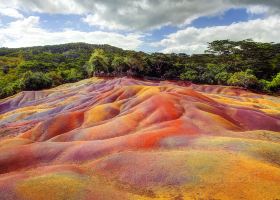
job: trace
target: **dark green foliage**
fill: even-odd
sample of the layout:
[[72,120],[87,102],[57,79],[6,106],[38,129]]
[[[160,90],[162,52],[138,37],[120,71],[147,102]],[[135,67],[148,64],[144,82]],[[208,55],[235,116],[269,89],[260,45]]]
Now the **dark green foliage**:
[[124,52],[123,50],[109,45],[96,45],[81,43],[71,43],[69,44],[22,48],[11,49],[5,48],[0,48],[0,99],[14,94],[23,90],[36,90],[58,86],[58,85],[69,82],[74,82],[88,77],[88,70],[87,66],[92,53],[96,49],[101,49],[108,54],[120,53]]
[[0,98],[2,98],[16,94],[18,92],[22,91],[23,87],[23,85],[22,81],[18,79],[13,82],[6,84],[5,87],[1,87],[0,90]]
[[24,74],[22,80],[22,86],[24,90],[38,90],[51,87],[52,85],[52,79],[45,74],[41,72],[33,72],[29,71],[25,73]]
[[273,91],[279,91],[280,89],[280,72],[279,72],[268,85],[268,88]]
[[205,54],[195,54],[190,56],[183,53],[175,54],[170,54],[156,53],[148,54],[143,52],[129,51],[107,45],[96,45],[81,43],[74,43],[58,45],[10,49],[8,48],[0,48],[0,98],[7,97],[23,90],[36,90],[53,87],[65,83],[78,81],[82,79],[94,76],[130,76],[161,79],[179,79],[204,84],[217,84],[238,86],[259,91],[268,92],[279,92],[280,88],[280,44],[266,43],[255,42],[251,40],[235,41],[225,40],[211,42]]
[[88,64],[88,68],[87,71],[89,75],[89,76],[93,76],[96,73],[100,74],[101,73],[109,73],[109,59],[106,54],[104,50],[102,49],[96,49],[92,54],[87,64]]
[[60,74],[63,79],[63,81],[68,82],[75,82],[83,79],[84,77],[82,73],[78,69],[72,68],[70,69],[68,69],[61,72]]
[[61,74],[62,73],[58,73],[54,71],[52,71],[46,74],[46,76],[50,79],[52,80],[52,87],[54,87],[60,85],[64,82],[64,80]]
[[217,73],[214,78],[215,78],[217,84],[224,85],[226,85],[228,80],[231,76],[231,74],[226,71],[222,71],[218,73]]
[[199,82],[200,80],[200,78],[198,72],[196,70],[189,68],[191,69],[186,69],[185,72],[184,72],[180,74],[180,79],[185,80],[191,81],[194,82]]
[[118,55],[114,56],[114,57],[112,61],[111,66],[116,73],[122,75],[128,70],[128,63],[127,65],[125,57]]

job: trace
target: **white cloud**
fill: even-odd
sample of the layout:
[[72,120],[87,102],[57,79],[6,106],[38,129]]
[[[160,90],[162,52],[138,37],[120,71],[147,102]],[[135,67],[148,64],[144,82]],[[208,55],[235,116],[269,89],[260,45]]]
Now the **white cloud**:
[[[120,0],[40,0],[0,0],[0,7],[5,7],[14,10],[12,15],[20,17],[20,13],[16,14],[16,9],[28,12],[53,13],[66,14],[75,14],[86,15],[83,20],[90,25],[101,27],[102,29],[133,30],[143,31],[158,28],[167,25],[176,25],[180,26],[188,24],[193,20],[201,16],[211,15],[221,13],[226,10],[233,7],[244,7],[248,9],[248,12],[255,13],[266,12],[275,13],[280,11],[280,0],[210,0],[187,0]],[[9,12],[6,8],[4,12]]]
[[280,1],[278,0],[224,0],[231,3],[231,5],[234,5],[238,7],[247,7],[249,12],[252,11],[253,14],[258,14],[266,12],[268,14],[274,15],[280,12]]
[[99,15],[95,14],[93,15],[88,15],[82,19],[85,22],[91,26],[97,26],[102,29],[117,30],[122,30],[129,29],[129,27],[127,27],[119,23],[112,21],[112,22],[102,19]]
[[114,29],[143,31],[158,28],[167,25],[183,26],[189,23],[193,20],[201,16],[211,15],[221,13],[226,10],[233,7],[243,7],[248,8],[248,12],[256,13],[257,12],[267,12],[274,13],[280,11],[280,0],[211,0],[211,3],[207,0],[122,0],[43,0],[0,0],[0,6],[8,7],[21,10],[27,12],[54,13],[65,14],[77,14],[84,15],[84,21],[90,25],[100,27],[104,29]]
[[6,7],[0,7],[0,15],[6,16],[14,18],[23,18],[24,16],[20,13],[19,12],[17,9]]
[[263,6],[257,5],[255,6],[250,6],[247,8],[247,12],[251,14],[262,14],[267,13],[269,12],[269,8],[267,6]]
[[7,7],[20,10],[27,12],[53,13],[66,14],[77,14],[84,16],[83,20],[90,25],[99,27],[103,29],[130,30],[144,31],[162,27],[166,25],[182,26],[201,16],[212,15],[218,14],[230,8],[243,7],[247,8],[249,12],[256,14],[256,13],[265,12],[274,14],[280,11],[280,0],[224,0],[201,0],[121,0],[0,0],[0,7]]
[[90,14],[84,18],[84,21],[91,25],[97,26],[110,29],[133,30],[144,31],[159,28],[166,25],[172,25],[176,26],[189,24],[192,20],[200,16],[208,15],[213,14],[225,9],[226,7],[222,0],[215,0],[211,3],[207,0],[200,0],[200,4],[196,1],[178,0],[173,1],[165,0],[145,0],[123,1],[119,0],[118,3],[111,3],[114,1],[101,1],[95,2],[95,7],[101,7],[104,9],[96,9],[92,12],[95,14]]
[[47,30],[43,29],[39,26],[39,17],[33,16],[25,18],[12,22],[6,26],[0,27],[0,46],[9,47],[22,47],[42,45],[48,45],[65,43],[72,42],[84,42],[98,44],[108,44],[126,49],[135,49],[139,47],[142,43],[141,39],[142,35],[136,34],[122,34],[110,32],[99,31],[85,32],[73,30],[70,29],[58,32],[51,32]]
[[250,38],[256,41],[265,42],[280,42],[280,16],[272,16],[265,19],[260,19],[252,20],[245,22],[241,22],[232,24],[228,26],[216,26],[212,27],[200,28],[189,27],[178,31],[169,35],[164,39],[152,45],[163,48],[163,52],[167,53],[174,52],[199,53],[203,53],[207,46],[207,42],[215,40],[229,39],[237,41]]
[[[181,29],[175,33],[169,35],[155,45],[162,48],[164,52],[176,52],[201,53],[207,46],[207,42],[219,39],[230,39],[237,40],[251,38],[260,41],[270,41],[279,42],[279,18],[276,13],[280,13],[280,0],[221,0],[196,0],[162,0],[0,0],[0,15],[6,15],[19,19],[9,24],[4,24],[0,25],[0,46],[14,47],[63,43],[70,42],[106,43],[127,49],[135,49],[143,44],[143,40],[144,32],[147,36],[148,31],[168,25],[176,26]],[[247,22],[237,23],[227,26],[219,26],[203,28],[185,27],[195,19],[203,16],[218,15],[231,8],[246,8],[248,13],[255,14],[265,14],[265,19],[252,20]],[[25,18],[21,13],[27,15],[35,15],[39,13],[58,14],[77,14],[81,16],[82,21],[100,31],[94,31],[88,32],[73,30],[68,30],[52,32],[42,28],[38,17],[29,17]],[[120,33],[119,30],[124,30],[125,34]],[[112,32],[114,29],[119,31]]]
[[78,0],[1,0],[0,2],[0,6],[3,6],[13,8],[27,12],[31,12],[48,13],[53,14],[51,13],[64,14],[82,14],[86,11],[83,7],[86,5],[80,4]]

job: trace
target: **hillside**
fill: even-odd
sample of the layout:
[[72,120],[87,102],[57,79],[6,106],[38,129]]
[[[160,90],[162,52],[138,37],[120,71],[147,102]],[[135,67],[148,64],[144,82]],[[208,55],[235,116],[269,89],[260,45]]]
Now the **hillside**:
[[0,101],[0,199],[46,200],[71,199],[87,200],[92,199],[172,199],[176,200],[187,199],[274,199],[280,198],[280,98],[267,95],[262,95],[229,86],[201,85],[178,81],[145,81],[128,78],[117,78],[111,79],[91,78],[75,83],[66,84],[50,89],[38,91],[24,91]]
[[153,53],[148,54],[143,52],[124,50],[108,45],[98,45],[82,43],[71,43],[67,44],[22,48],[0,48],[0,98],[4,98],[26,90],[38,90],[52,88],[62,84],[75,82],[95,76],[120,77],[127,76],[140,78],[147,77],[152,79],[167,80],[183,80],[190,81],[194,83],[216,85],[214,84],[237,86],[246,88],[254,91],[271,94],[279,93],[280,89],[280,44],[255,42],[251,40],[236,41],[224,40],[209,42],[208,50],[203,54],[197,54],[189,55],[182,53],[175,54]]
[[87,73],[84,67],[86,62],[88,61],[92,53],[96,49],[101,49],[111,54],[125,52],[122,49],[108,45],[100,45],[81,43],[68,43],[68,44],[40,46],[21,48],[0,48],[0,98],[4,98],[24,90],[39,90],[54,87],[63,84],[63,83],[74,82],[87,78]]

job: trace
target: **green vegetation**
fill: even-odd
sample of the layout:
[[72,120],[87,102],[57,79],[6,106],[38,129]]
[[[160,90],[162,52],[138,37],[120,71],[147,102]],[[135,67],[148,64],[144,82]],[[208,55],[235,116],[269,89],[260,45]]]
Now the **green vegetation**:
[[229,78],[227,82],[229,85],[238,86],[246,88],[257,88],[259,84],[257,77],[253,74],[251,70],[247,69],[244,73],[244,71],[236,72]]
[[78,81],[93,76],[127,76],[166,79],[179,79],[204,84],[217,84],[238,86],[258,91],[271,93],[275,92],[278,93],[280,89],[280,44],[255,42],[251,40],[236,41],[224,40],[210,42],[208,48],[205,54],[193,55],[190,56],[182,53],[178,54],[170,54],[156,53],[148,54],[143,52],[129,51],[107,45],[96,45],[81,43],[74,43],[48,46],[10,49],[11,48],[0,48],[0,99],[9,96],[23,90],[38,90],[53,87],[65,83]]

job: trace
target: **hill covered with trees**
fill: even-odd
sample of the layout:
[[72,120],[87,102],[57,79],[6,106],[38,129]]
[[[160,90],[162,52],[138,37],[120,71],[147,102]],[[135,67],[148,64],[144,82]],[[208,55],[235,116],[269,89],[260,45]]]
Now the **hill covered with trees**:
[[183,53],[178,54],[148,53],[125,50],[108,45],[98,45],[82,43],[73,43],[58,45],[45,46],[22,48],[0,48],[0,98],[4,98],[23,90],[37,90],[54,87],[64,83],[74,82],[83,79],[94,76],[120,76],[145,77],[161,79],[177,79],[191,81],[195,83],[208,84],[215,84],[239,86],[257,91],[272,93],[279,92],[280,88],[280,44],[255,42],[251,40],[236,41],[224,40],[209,42],[208,50],[203,54],[188,55]]

